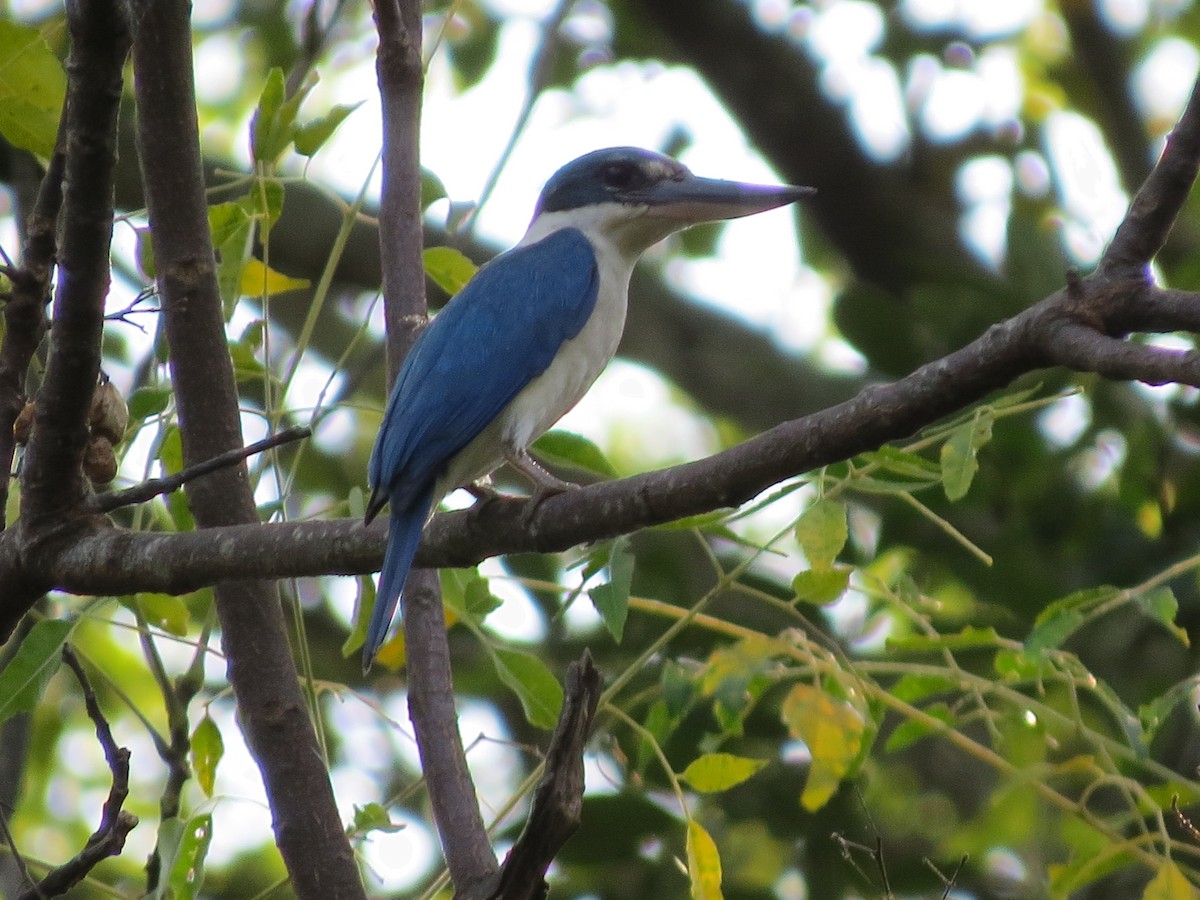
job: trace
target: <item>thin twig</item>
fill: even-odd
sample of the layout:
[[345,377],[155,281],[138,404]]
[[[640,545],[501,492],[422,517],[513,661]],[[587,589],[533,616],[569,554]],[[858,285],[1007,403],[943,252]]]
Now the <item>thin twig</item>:
[[9,849],[10,855],[22,878],[23,883],[31,885],[39,900],[43,896],[37,886],[29,870],[23,855],[20,851],[13,835],[8,825],[7,817],[4,810],[0,807],[0,830],[3,834],[3,838]]
[[1101,261],[1100,273],[1116,274],[1124,270],[1143,271],[1163,246],[1200,170],[1200,80],[1198,80],[1175,128],[1168,137],[1163,154],[1133,199],[1131,205]]
[[241,462],[252,456],[285,444],[310,437],[312,432],[309,426],[293,426],[244,447],[224,452],[212,458],[188,467],[173,475],[149,480],[129,488],[95,496],[91,501],[92,509],[105,513],[126,506],[147,502],[155,497],[173,492],[190,481],[231,465]]
[[112,783],[108,797],[103,807],[100,824],[79,853],[66,863],[50,871],[40,882],[20,895],[20,900],[38,900],[64,894],[84,879],[98,863],[121,852],[128,834],[138,823],[137,817],[121,808],[128,795],[130,764],[130,750],[118,747],[81,663],[68,645],[63,645],[62,659],[73,672],[81,688],[87,713],[94,726],[112,776]]

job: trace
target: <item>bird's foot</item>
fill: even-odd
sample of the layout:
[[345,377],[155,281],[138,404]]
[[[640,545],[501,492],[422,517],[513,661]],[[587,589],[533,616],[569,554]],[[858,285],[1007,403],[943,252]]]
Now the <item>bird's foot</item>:
[[541,494],[550,495],[563,492],[578,485],[562,480],[547,470],[523,449],[506,453],[505,457],[507,462],[524,475],[533,485],[535,489],[534,498]]
[[522,449],[506,454],[507,461],[531,481],[535,489],[521,513],[521,524],[527,527],[533,516],[544,501],[550,497],[578,487],[577,485],[554,476]]
[[559,483],[553,486],[539,488],[530,496],[521,512],[520,519],[522,527],[528,527],[534,515],[545,500],[570,490],[578,489],[580,485],[556,479]]

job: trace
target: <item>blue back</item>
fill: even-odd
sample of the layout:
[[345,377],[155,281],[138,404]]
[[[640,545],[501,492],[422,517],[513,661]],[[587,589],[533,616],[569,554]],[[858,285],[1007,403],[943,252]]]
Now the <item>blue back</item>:
[[581,231],[566,227],[537,242],[505,253],[481,268],[467,286],[454,297],[421,334],[398,374],[370,461],[368,477],[377,494],[388,493],[394,509],[408,504],[432,486],[450,459],[482,431],[525,386],[546,370],[563,343],[579,334],[595,307],[599,278],[594,249]]

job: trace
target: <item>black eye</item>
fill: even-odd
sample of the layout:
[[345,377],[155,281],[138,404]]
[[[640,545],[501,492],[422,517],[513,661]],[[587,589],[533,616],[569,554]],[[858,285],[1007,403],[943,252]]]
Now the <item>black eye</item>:
[[640,172],[636,165],[625,163],[613,163],[606,166],[601,174],[601,179],[605,186],[615,190],[626,190],[635,186],[639,179]]

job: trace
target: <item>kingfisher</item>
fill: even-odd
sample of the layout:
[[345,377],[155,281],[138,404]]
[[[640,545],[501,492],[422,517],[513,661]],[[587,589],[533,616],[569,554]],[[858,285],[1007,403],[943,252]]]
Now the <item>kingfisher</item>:
[[389,535],[374,607],[362,652],[366,672],[387,635],[427,520],[443,496],[465,486],[481,498],[487,493],[475,484],[507,462],[531,481],[537,498],[571,487],[538,465],[527,448],[578,402],[615,354],[624,327],[632,269],[643,251],[670,234],[698,223],[737,218],[783,206],[813,192],[809,187],[758,185],[698,177],[671,157],[628,146],[589,152],[559,169],[543,187],[529,228],[516,246],[484,265],[421,332],[396,377],[369,463],[370,496],[364,520],[368,524],[390,503]]

